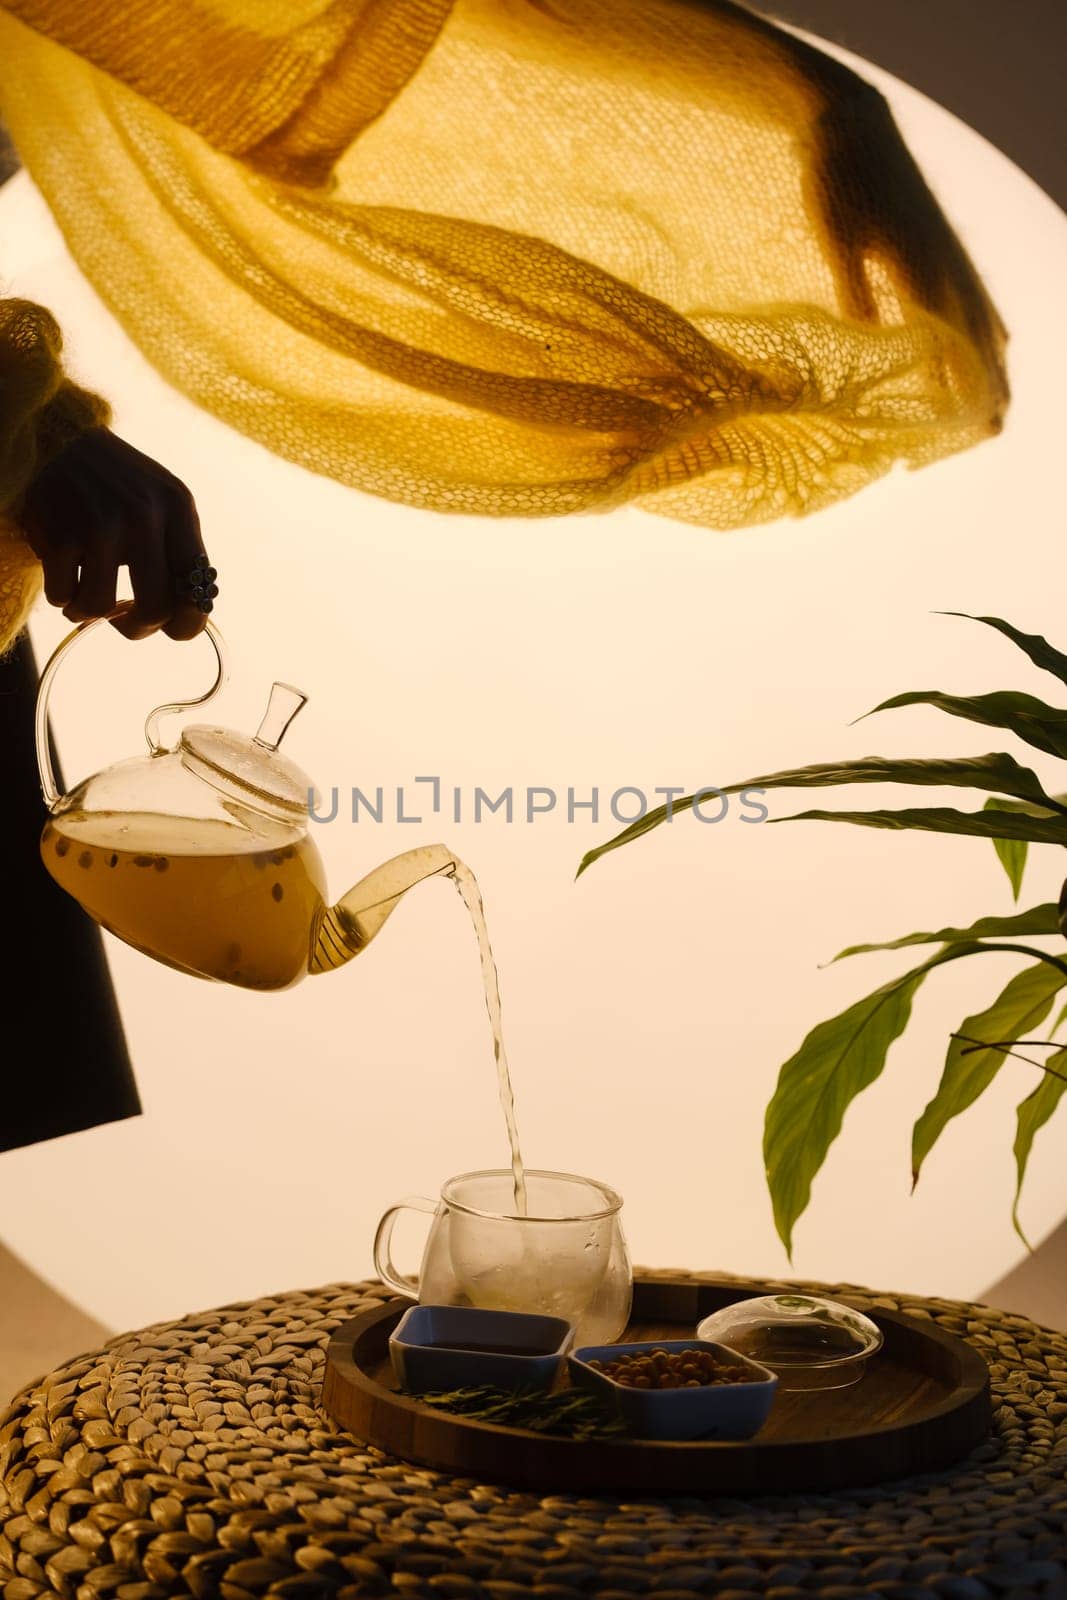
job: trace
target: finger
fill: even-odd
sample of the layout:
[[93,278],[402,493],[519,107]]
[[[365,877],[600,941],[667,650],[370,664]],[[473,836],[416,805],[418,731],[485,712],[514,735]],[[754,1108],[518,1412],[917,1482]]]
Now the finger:
[[64,608],[64,615],[74,623],[110,615],[115,610],[119,561],[118,547],[109,541],[95,540],[91,546],[83,552],[80,575],[76,590]]
[[161,540],[146,540],[130,558],[128,563],[134,602],[122,615],[112,620],[112,626],[130,640],[143,639],[170,622],[176,608],[177,596]]
[[191,492],[180,480],[172,479],[165,500],[165,540],[173,572],[185,577],[207,553],[204,546],[197,508]]
[[78,555],[71,546],[46,550],[42,557],[45,597],[50,604],[60,607],[66,607],[73,598],[78,586]]
[[164,625],[163,632],[173,640],[182,641],[194,638],[207,627],[208,615],[195,606],[183,602],[176,608],[174,616]]
[[77,586],[78,553],[83,543],[83,531],[87,523],[88,513],[84,501],[71,484],[48,478],[47,472],[32,484],[17,515],[18,525],[31,548],[45,566],[56,558],[57,575],[74,563],[74,587],[65,598],[70,599]]
[[196,563],[180,577],[177,584],[177,601],[173,615],[164,631],[174,640],[188,640],[199,634],[207,625],[208,615],[214,608],[214,600],[218,590],[214,580],[216,576],[214,569],[203,564],[208,558],[203,554]]
[[[204,568],[208,558],[204,545],[197,509],[192,495],[185,485],[175,480],[167,505],[166,540],[172,571],[177,574],[178,600],[173,616],[163,630],[174,640],[189,640],[204,630],[217,593],[213,571],[208,579]],[[196,584],[204,593],[194,598],[188,593],[196,573],[200,574]]]

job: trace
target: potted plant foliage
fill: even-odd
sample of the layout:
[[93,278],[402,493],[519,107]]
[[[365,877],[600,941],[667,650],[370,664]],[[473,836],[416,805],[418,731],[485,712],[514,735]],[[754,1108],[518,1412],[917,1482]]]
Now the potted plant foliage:
[[[1056,1043],[1055,1033],[1067,1016],[1067,1004],[1061,1009],[1047,1039],[1033,1040],[1067,985],[1067,883],[1057,904],[1049,902],[1006,916],[986,915],[967,927],[949,926],[843,950],[837,960],[871,951],[933,946],[933,954],[813,1029],[781,1069],[765,1118],[764,1157],[777,1230],[791,1256],[795,1224],[809,1203],[811,1185],[840,1129],[849,1103],[882,1074],[890,1046],[906,1028],[917,991],[931,973],[950,962],[998,951],[1030,957],[984,1009],[966,1018],[951,1036],[938,1089],[915,1123],[912,1141],[913,1183],[946,1124],[977,1101],[1009,1055],[1020,1055],[1041,1071],[1038,1084],[1018,1105],[1014,1150],[1017,1178],[1013,1220],[1022,1239],[1018,1200],[1035,1134],[1051,1118],[1067,1088],[1067,1047]],[[859,811],[808,810],[773,821],[822,820],[893,830],[918,830],[990,838],[1018,899],[1029,844],[1067,845],[1067,797],[1047,794],[1036,774],[1006,752],[959,759],[895,759],[876,757],[802,767],[745,779],[716,793],[728,794],[750,789],[818,788],[869,782],[970,789],[989,796],[980,810],[961,810],[945,806]],[[1009,732],[1045,754],[1067,761],[1067,711],[1024,693],[1007,690],[972,697],[923,690],[896,695],[874,709],[878,711],[915,705],[933,706],[950,715]],[[973,617],[1009,638],[1038,666],[1067,686],[1067,657],[1037,635],[1026,635],[998,617]],[[701,798],[697,793],[651,811],[582,859],[579,876],[602,856],[637,839]],[[1044,1060],[1033,1057],[1034,1048],[1053,1050]],[[1028,942],[1052,936],[1049,949]]]

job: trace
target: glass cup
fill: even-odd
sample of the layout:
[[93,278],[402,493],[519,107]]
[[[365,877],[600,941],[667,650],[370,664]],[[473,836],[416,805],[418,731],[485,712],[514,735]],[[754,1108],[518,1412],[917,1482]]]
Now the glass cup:
[[[413,1196],[390,1207],[379,1222],[374,1243],[374,1264],[378,1276],[399,1294],[422,1303],[470,1306],[560,1316],[576,1325],[576,1345],[607,1344],[620,1336],[628,1324],[632,1297],[632,1272],[620,1217],[622,1198],[605,1184],[569,1174],[527,1169],[527,1215],[517,1215],[511,1169],[471,1172],[448,1179],[438,1201]],[[406,1208],[433,1215],[416,1286],[402,1278],[391,1260],[391,1240],[397,1217]]]

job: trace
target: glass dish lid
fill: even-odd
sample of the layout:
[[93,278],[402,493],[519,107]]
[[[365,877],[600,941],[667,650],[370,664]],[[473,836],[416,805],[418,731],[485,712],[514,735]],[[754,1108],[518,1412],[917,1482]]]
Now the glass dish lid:
[[852,1385],[862,1377],[867,1359],[878,1351],[883,1342],[882,1332],[870,1318],[850,1307],[825,1299],[800,1293],[783,1293],[740,1300],[717,1310],[698,1324],[696,1337],[722,1344],[776,1372],[781,1389],[832,1389]]

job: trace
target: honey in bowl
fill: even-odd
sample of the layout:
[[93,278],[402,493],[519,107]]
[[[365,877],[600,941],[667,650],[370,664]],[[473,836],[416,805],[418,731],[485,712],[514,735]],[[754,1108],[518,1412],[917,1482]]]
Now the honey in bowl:
[[145,953],[187,972],[257,990],[281,990],[302,977],[308,969],[309,933],[317,929],[324,907],[325,879],[318,851],[306,835],[263,817],[253,829],[236,823],[134,813],[80,812],[76,810],[55,816],[42,834],[42,858],[51,875],[104,927]]

